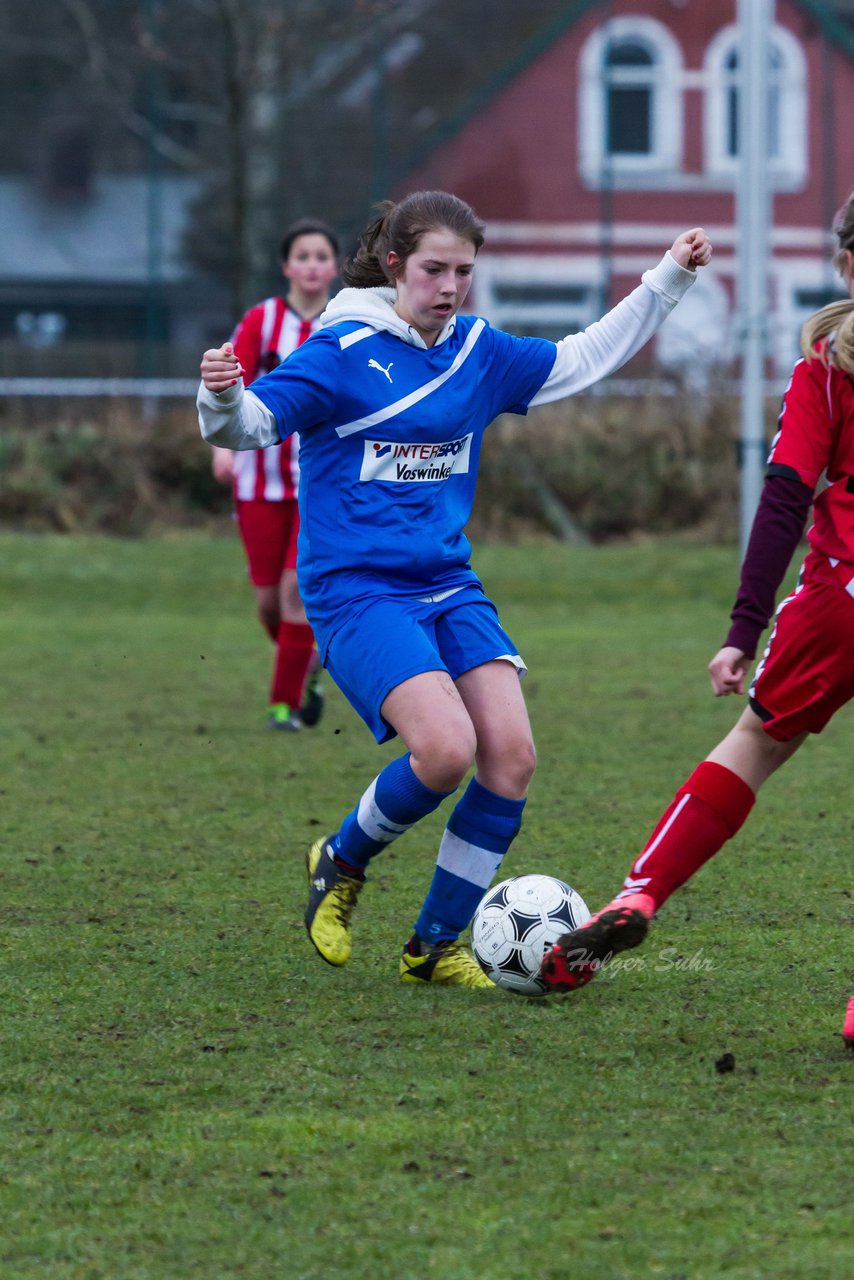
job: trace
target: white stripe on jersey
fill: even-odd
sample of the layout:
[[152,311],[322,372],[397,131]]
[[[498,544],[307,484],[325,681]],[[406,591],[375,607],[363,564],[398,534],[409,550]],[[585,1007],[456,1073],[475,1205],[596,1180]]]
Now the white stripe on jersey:
[[365,326],[339,339],[339,343],[342,350],[346,349],[350,346],[368,337],[377,332],[372,326]]
[[281,360],[296,350],[299,344],[299,336],[303,322],[300,316],[289,307],[285,313],[279,333],[278,342],[275,349],[277,354]]
[[[260,496],[264,501],[279,502],[297,494],[299,482],[299,437],[295,434],[282,444],[274,445],[262,450],[235,453],[235,497],[242,501],[251,501]],[[260,353],[263,358],[273,350],[281,361],[298,348],[303,321],[300,316],[277,297],[265,299],[260,339]],[[276,335],[276,328],[280,314],[282,319]],[[317,326],[316,320],[312,326],[313,331]]]
[[262,354],[269,352],[272,348],[272,343],[279,305],[279,298],[271,297],[264,302],[264,311],[261,332],[261,350]]
[[[287,468],[292,478],[292,483],[298,483],[298,464],[295,459],[289,456],[288,442],[284,445],[275,446],[257,452],[257,467],[263,470],[263,497],[265,501],[277,502],[285,499],[285,485],[282,472],[283,467]],[[296,470],[297,476],[292,475]],[[253,487],[255,481],[253,476]]]
[[398,415],[434,392],[453,376],[466,361],[485,326],[485,321],[479,317],[472,326],[463,346],[448,369],[429,382],[392,404],[372,414],[336,428],[336,433],[339,438],[344,438],[359,431],[367,429]]

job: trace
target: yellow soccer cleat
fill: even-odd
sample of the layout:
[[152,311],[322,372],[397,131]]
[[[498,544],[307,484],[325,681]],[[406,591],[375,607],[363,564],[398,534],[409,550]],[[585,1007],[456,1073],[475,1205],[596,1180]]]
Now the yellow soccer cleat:
[[350,919],[365,880],[347,876],[335,862],[329,837],[324,837],[315,842],[308,853],[306,861],[309,884],[309,894],[305,917],[305,922],[309,937],[321,957],[332,966],[344,966],[349,959],[351,950]]
[[456,940],[449,940],[435,945],[423,955],[417,956],[410,953],[408,944],[403,951],[400,962],[400,978],[405,983],[427,983],[457,985],[494,991],[498,989],[483,971],[466,946]]

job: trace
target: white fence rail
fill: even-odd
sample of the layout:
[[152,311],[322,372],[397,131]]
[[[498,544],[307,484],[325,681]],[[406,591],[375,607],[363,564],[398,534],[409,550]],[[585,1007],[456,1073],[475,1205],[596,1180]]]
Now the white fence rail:
[[[195,397],[199,385],[197,379],[167,378],[154,379],[138,378],[58,378],[30,377],[18,378],[0,377],[0,397],[137,397],[145,399]],[[593,385],[585,394],[604,396],[611,395],[634,396],[689,396],[696,398],[704,393],[670,379],[612,378]],[[740,395],[740,383],[735,378],[715,383],[706,394]],[[765,397],[780,398],[782,386],[780,380],[767,380],[764,387]]]
[[195,397],[199,385],[197,379],[166,378],[160,379],[132,378],[27,378],[0,378],[0,396],[11,397],[109,397],[176,398]]

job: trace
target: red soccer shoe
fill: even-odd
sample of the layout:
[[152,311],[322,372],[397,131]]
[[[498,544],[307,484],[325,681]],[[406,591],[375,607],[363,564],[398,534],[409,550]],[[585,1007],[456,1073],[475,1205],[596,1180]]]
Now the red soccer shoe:
[[655,900],[648,894],[633,894],[617,898],[572,932],[561,936],[556,945],[544,955],[540,973],[542,979],[551,992],[573,991],[589,983],[605,963],[618,953],[638,946],[646,937],[650,923],[655,913]]

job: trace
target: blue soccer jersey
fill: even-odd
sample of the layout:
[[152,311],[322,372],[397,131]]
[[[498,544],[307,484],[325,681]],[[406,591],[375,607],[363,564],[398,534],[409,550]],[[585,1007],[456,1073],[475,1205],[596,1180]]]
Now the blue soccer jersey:
[[554,367],[556,344],[540,339],[515,337],[494,329],[482,318],[458,316],[452,334],[432,348],[413,345],[392,333],[350,320],[324,327],[269,374],[253,382],[251,390],[273,414],[281,437],[300,433],[300,528],[298,555],[299,590],[322,648],[355,601],[377,595],[430,596],[478,581],[469,563],[471,547],[463,531],[471,513],[483,432],[496,416],[506,412],[523,413]]

